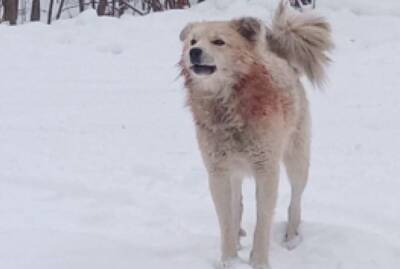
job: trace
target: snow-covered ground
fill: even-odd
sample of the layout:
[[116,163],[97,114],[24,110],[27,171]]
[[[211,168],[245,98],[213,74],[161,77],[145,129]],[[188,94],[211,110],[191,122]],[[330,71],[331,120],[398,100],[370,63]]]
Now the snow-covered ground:
[[[209,1],[190,10],[173,11],[141,17],[98,18],[90,10],[75,19],[60,21],[51,26],[35,23],[14,27],[0,26],[0,269],[82,269],[93,268],[194,269],[213,268],[219,249],[217,221],[208,190],[206,176],[197,147],[190,113],[184,105],[185,93],[176,66],[180,53],[179,31],[190,20],[223,19],[245,15],[254,15],[269,20],[275,1]],[[330,72],[330,83],[325,93],[309,91],[313,115],[313,153],[310,184],[305,194],[303,231],[305,241],[291,253],[280,246],[289,198],[289,189],[283,173],[274,227],[270,262],[275,269],[303,268],[308,269],[400,269],[400,21],[399,4],[397,0],[320,1],[319,9],[333,24],[336,47]],[[254,185],[246,180],[244,225],[250,235],[254,225]],[[240,268],[251,268],[245,264],[251,244],[251,236],[247,236],[240,254],[244,261]]]

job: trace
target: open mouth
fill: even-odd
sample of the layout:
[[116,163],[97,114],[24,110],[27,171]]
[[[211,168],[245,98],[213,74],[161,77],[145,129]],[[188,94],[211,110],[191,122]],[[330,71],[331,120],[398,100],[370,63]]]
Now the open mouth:
[[191,67],[191,68],[193,71],[195,73],[199,75],[208,75],[213,74],[216,70],[216,66],[210,65],[200,65],[196,64]]

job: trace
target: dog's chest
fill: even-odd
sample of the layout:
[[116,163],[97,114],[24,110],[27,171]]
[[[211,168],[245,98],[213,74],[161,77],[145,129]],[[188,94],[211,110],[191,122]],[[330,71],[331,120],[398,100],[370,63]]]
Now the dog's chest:
[[248,147],[254,143],[249,132],[248,123],[241,114],[238,108],[238,101],[233,98],[228,101],[222,99],[208,100],[205,102],[200,102],[194,105],[193,110],[194,117],[198,131],[200,132],[205,140],[204,142],[210,145],[210,149],[215,152],[227,153],[234,152],[240,153],[248,150]]
[[240,114],[238,110],[238,101],[232,98],[227,101],[222,98],[218,98],[210,100],[205,98],[203,99],[199,99],[191,103],[191,106],[195,122],[198,127],[210,130],[211,132],[225,134],[223,135],[233,133],[232,129],[236,133],[242,130],[245,126],[245,122],[243,118]]
[[234,128],[217,128],[213,130],[205,129],[199,126],[198,127],[198,132],[203,141],[204,144],[207,144],[209,151],[222,156],[222,157],[231,155],[244,153],[249,152],[254,144],[254,142],[244,128],[240,129]]

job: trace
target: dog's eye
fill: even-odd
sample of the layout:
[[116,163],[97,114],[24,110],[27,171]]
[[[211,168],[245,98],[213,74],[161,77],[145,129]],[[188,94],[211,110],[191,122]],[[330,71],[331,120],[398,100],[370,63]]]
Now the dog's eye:
[[193,38],[190,42],[191,45],[195,45],[197,42],[198,41],[194,39]]
[[213,44],[218,46],[222,46],[226,44],[225,43],[224,41],[220,39],[215,39],[217,40],[212,41]]

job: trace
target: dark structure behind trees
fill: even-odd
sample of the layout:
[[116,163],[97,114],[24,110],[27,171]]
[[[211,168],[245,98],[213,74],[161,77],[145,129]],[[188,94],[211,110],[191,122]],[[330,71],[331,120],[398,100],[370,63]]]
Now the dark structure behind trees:
[[33,0],[32,2],[31,17],[31,21],[40,21],[40,12],[41,14],[40,7],[40,0]]
[[2,4],[4,9],[2,21],[7,21],[11,24],[9,25],[16,25],[18,16],[18,0],[2,0]]

